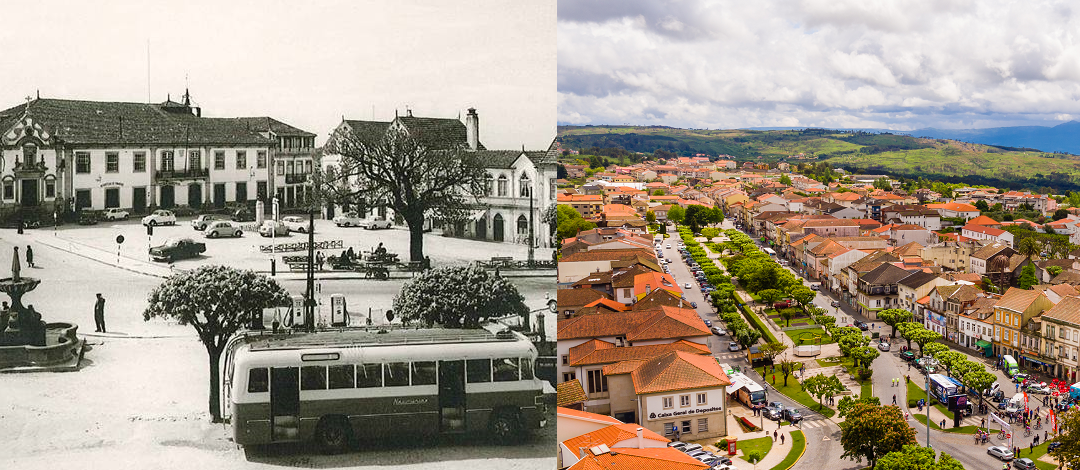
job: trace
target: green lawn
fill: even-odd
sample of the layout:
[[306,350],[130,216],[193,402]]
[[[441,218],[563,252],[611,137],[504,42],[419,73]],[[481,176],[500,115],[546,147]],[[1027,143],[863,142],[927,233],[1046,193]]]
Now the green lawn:
[[[916,400],[921,399],[926,399],[927,395],[923,389],[923,388],[917,385],[917,377],[911,381],[907,383],[907,397],[909,400],[914,399]],[[947,406],[936,401],[936,399],[931,399],[934,407],[947,416],[952,416],[952,411],[948,410]]]
[[[827,407],[820,406],[818,402],[811,396],[803,390],[798,380],[791,376],[788,377],[788,386],[784,385],[782,374],[777,374],[776,377],[775,389],[806,407],[807,408],[816,411],[829,419],[835,414],[835,410]],[[771,386],[772,384],[771,380],[772,373],[768,375],[762,375]]]
[[802,431],[792,431],[791,436],[793,446],[783,461],[770,469],[771,470],[789,470],[799,460],[805,451],[806,442]]
[[[819,344],[817,345],[836,343],[835,339],[828,335],[823,328],[816,328],[793,331],[787,333],[794,343],[795,342],[801,345],[810,345]],[[820,340],[817,342],[813,341],[814,336],[819,336]]]
[[[938,423],[931,422],[929,426],[933,429],[949,433],[968,434],[974,434],[980,428],[977,426],[973,426],[949,427],[943,429],[939,427]],[[926,425],[926,418],[925,414],[916,413],[912,416],[918,421],[924,425]]]
[[[741,451],[743,456],[747,456],[751,452],[756,450],[760,452],[763,459],[768,453],[770,451],[773,444],[773,439],[770,437],[763,437],[752,439],[737,441],[737,448]],[[717,446],[722,448],[722,446]]]

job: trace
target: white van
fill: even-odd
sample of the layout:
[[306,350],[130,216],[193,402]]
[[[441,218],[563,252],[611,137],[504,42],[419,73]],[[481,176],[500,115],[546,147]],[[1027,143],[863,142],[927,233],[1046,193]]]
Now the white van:
[[1024,410],[1024,394],[1016,394],[1011,398],[1009,403],[1006,408],[1006,413],[1013,413]]

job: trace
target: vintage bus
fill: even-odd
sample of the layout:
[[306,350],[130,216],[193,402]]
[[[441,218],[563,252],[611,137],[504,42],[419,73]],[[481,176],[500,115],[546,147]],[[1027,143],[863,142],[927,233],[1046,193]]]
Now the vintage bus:
[[721,368],[725,371],[731,381],[731,385],[727,387],[726,393],[747,406],[765,406],[767,403],[767,395],[764,388],[753,380],[740,372],[736,372],[732,367],[726,364],[721,364]]
[[940,403],[947,403],[948,397],[959,394],[960,387],[950,378],[941,374],[929,374],[929,380],[931,389],[931,393]]
[[222,410],[231,423],[234,442],[242,446],[314,440],[325,453],[344,452],[351,442],[401,434],[407,435],[452,433],[488,434],[502,442],[510,442],[546,425],[545,383],[534,376],[535,347],[524,335],[506,330],[494,332],[483,329],[398,329],[356,328],[310,333],[285,333],[245,332],[233,338],[222,357]]

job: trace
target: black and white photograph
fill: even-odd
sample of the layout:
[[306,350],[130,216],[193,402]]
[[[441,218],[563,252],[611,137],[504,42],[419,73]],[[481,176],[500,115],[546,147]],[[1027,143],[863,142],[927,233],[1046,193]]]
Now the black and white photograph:
[[94,2],[48,1],[7,5],[0,41],[8,45],[0,90],[0,338],[0,468],[44,469],[66,464],[88,469],[254,468],[550,469],[556,467],[556,287],[557,74],[556,3],[548,1],[170,1],[150,3],[121,0]]

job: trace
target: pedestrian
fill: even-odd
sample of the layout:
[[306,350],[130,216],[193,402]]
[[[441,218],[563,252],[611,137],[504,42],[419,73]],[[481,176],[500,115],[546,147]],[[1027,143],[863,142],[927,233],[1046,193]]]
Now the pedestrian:
[[985,428],[986,426],[986,420],[987,419],[983,418],[981,420],[981,427]]
[[27,265],[32,268],[35,267],[33,257],[33,251],[30,245],[27,245],[25,254],[26,258]]
[[892,404],[895,405],[896,405],[897,401],[895,393],[892,398]]
[[1020,384],[1018,383],[1016,384],[1015,385],[1015,390],[1017,394],[1019,391]]
[[773,437],[775,442],[778,436],[778,432],[774,430]]
[[775,374],[774,373],[772,376],[772,382],[775,386],[776,380]]
[[1044,442],[1048,437],[1048,431],[1044,430],[1044,434],[1043,438]]
[[96,328],[96,332],[106,333],[104,317],[104,310],[105,300],[101,293],[96,293],[96,302],[94,308],[94,316]]
[[785,441],[785,436],[781,434],[780,437],[781,445],[783,445]]
[[941,422],[941,428],[944,429],[946,425],[946,421],[944,418]]

